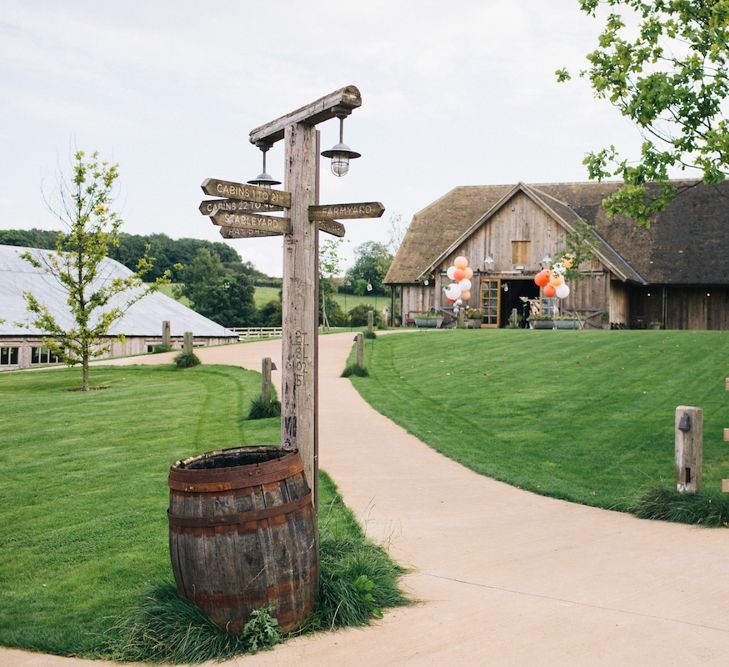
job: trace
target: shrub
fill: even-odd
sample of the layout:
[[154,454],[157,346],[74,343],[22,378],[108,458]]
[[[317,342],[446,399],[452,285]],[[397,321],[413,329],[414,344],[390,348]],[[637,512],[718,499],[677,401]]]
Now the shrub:
[[263,419],[267,418],[280,416],[281,412],[281,406],[280,401],[273,397],[268,400],[264,399],[262,394],[252,400],[248,415],[249,420]]
[[374,318],[373,323],[376,327],[381,322],[381,318],[378,312],[374,308],[373,306],[366,304],[361,304],[351,309],[348,314],[349,316],[350,326],[354,327],[367,326],[368,320],[368,312],[373,310]]
[[664,489],[656,489],[644,494],[633,509],[634,514],[640,518],[661,520],[692,524],[700,524],[707,527],[716,527],[729,526],[729,497],[722,495],[710,495],[686,493],[680,493],[674,490]]
[[157,353],[162,353],[169,352],[173,350],[172,346],[164,344],[159,344],[152,347],[151,352],[152,353],[156,354]]
[[357,365],[356,363],[349,363],[341,373],[341,377],[348,377],[352,376],[367,377],[369,376],[369,372],[365,367]]
[[364,334],[364,338],[367,339],[376,339],[377,335],[374,331],[370,332],[371,331],[365,331]]
[[178,368],[183,369],[193,367],[201,364],[201,361],[197,355],[193,352],[188,353],[183,351],[176,355],[174,361],[177,367]]

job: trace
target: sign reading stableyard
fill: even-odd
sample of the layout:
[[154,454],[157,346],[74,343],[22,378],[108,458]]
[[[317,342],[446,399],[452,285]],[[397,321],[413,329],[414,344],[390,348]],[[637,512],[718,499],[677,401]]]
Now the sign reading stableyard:
[[215,179],[205,179],[201,185],[202,190],[207,195],[247,201],[252,202],[270,204],[287,208],[291,208],[291,193],[243,183],[232,182]]
[[344,225],[336,221],[319,221],[319,230],[338,237],[344,237],[346,231]]
[[239,214],[222,211],[214,214],[211,218],[216,225],[244,229],[250,229],[263,231],[267,231],[280,234],[291,233],[291,222],[289,218],[267,216],[252,213],[246,214]]
[[203,200],[199,207],[200,213],[206,216],[211,216],[218,211],[239,212],[272,212],[284,210],[283,207],[257,202],[250,202],[242,200],[228,199],[215,199],[213,200]]
[[356,203],[325,205],[319,205],[309,206],[309,221],[323,221],[332,220],[336,218],[349,219],[380,218],[384,212],[385,208],[380,202],[366,202],[362,203]]
[[276,236],[281,236],[281,233],[277,232],[255,229],[250,229],[222,226],[224,227],[220,227],[220,234],[225,239],[254,238]]

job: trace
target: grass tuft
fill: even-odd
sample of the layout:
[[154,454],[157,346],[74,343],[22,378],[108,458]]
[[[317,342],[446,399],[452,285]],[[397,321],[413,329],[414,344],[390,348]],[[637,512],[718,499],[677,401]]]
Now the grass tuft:
[[261,394],[252,400],[248,414],[248,419],[251,420],[263,419],[280,416],[281,412],[281,405],[279,400],[273,397],[267,400]]
[[354,376],[363,377],[367,377],[370,375],[366,367],[360,366],[355,363],[349,363],[344,369],[341,374],[341,377],[347,377]]
[[199,357],[192,352],[181,352],[175,357],[174,361],[177,367],[181,369],[190,368],[201,364]]
[[364,334],[364,338],[367,339],[376,339],[377,335],[374,331],[370,332],[371,331],[365,331]]
[[642,496],[634,508],[635,515],[644,519],[652,519],[691,524],[698,524],[708,527],[724,527],[729,526],[729,496],[682,493],[674,490],[664,489],[655,489]]

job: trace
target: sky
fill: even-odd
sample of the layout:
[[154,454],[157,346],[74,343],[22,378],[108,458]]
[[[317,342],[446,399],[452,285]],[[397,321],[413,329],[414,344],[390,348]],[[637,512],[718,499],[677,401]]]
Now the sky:
[[[585,66],[585,54],[594,49],[601,24],[580,12],[577,0],[330,1],[325,0],[261,2],[164,0],[84,1],[0,0],[0,228],[61,228],[43,201],[58,189],[59,174],[69,174],[72,152],[82,148],[121,165],[116,209],[124,219],[123,232],[221,240],[217,228],[198,212],[205,177],[244,182],[261,172],[261,153],[248,141],[248,131],[349,84],[360,89],[363,103],[344,123],[344,141],[361,154],[343,179],[330,174],[328,160],[322,160],[321,203],[381,201],[387,209],[382,219],[346,221],[347,235],[342,253],[345,267],[353,262],[353,250],[364,241],[387,241],[393,215],[408,223],[416,212],[458,185],[587,181],[582,159],[588,151],[615,144],[627,154],[637,154],[641,136],[607,102],[595,99],[587,82],[578,79],[558,85],[553,71],[566,65],[574,73]],[[275,238],[226,241],[245,259],[270,275],[282,275],[282,239]],[[283,181],[283,141],[268,152],[268,172]],[[338,141],[338,120],[320,124],[323,149]]]

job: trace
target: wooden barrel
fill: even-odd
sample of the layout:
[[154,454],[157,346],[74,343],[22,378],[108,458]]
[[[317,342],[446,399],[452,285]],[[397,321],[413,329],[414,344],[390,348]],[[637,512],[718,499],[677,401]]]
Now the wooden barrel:
[[169,517],[169,537],[172,566],[179,593],[205,611],[218,626],[233,634],[240,632],[253,610],[270,606],[280,628],[287,631],[295,630],[313,612],[319,577],[319,558],[316,527],[311,492],[304,475],[302,460],[297,451],[288,451],[275,447],[242,447],[211,452],[177,462],[171,466],[168,481],[170,490]]

